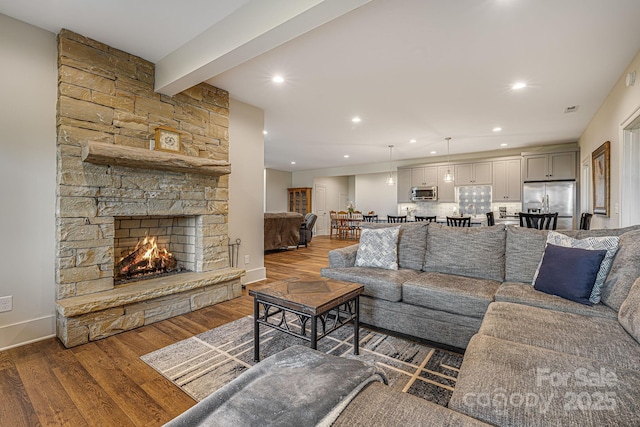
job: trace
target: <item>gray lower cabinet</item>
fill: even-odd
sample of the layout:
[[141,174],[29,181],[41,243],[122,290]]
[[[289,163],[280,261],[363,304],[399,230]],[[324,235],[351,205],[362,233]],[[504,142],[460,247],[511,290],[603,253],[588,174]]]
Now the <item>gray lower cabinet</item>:
[[492,200],[494,203],[501,202],[521,202],[522,181],[521,176],[521,159],[512,159],[510,160],[493,161],[493,175]]

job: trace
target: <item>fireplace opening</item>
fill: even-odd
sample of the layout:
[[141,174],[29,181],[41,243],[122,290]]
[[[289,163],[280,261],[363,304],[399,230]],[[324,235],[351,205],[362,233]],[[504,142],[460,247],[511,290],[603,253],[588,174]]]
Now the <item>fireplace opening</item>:
[[187,216],[170,217],[166,216],[146,216],[142,217],[115,217],[114,222],[115,235],[114,242],[114,285],[119,285],[145,279],[188,271],[193,271],[195,266],[195,230],[196,218]]

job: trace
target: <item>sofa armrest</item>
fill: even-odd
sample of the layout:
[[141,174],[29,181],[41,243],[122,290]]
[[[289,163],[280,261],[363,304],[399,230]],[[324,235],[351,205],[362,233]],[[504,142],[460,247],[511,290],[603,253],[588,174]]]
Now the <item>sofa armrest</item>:
[[329,261],[329,268],[342,268],[351,267],[355,266],[356,255],[359,244],[355,244],[350,246],[329,251],[328,257]]

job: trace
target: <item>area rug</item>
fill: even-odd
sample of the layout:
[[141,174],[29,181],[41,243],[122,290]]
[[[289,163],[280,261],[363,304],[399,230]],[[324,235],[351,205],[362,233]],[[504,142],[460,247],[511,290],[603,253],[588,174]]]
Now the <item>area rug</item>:
[[[318,341],[318,350],[335,355],[378,363],[386,373],[391,387],[434,402],[446,406],[453,391],[462,360],[462,355],[378,332],[365,328],[360,328],[360,352],[358,356],[353,355],[353,326],[346,325]],[[229,382],[255,364],[253,360],[253,316],[248,316],[142,356],[141,359],[196,400],[200,401]],[[262,325],[260,346],[261,360],[277,352],[295,344],[308,345],[308,342]]]

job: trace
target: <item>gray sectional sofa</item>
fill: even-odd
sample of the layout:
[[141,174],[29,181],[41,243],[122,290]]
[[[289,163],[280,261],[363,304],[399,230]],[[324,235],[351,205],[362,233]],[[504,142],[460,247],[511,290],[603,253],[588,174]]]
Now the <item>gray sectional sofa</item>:
[[[440,425],[473,425],[477,421],[503,426],[640,426],[640,257],[640,229],[633,227],[619,229],[561,232],[577,239],[606,236],[619,236],[619,247],[602,290],[601,303],[586,305],[535,290],[531,284],[545,249],[548,232],[515,227],[458,228],[415,223],[401,225],[398,246],[398,271],[355,266],[358,245],[331,251],[329,255],[329,266],[320,272],[325,277],[365,284],[365,292],[361,299],[361,322],[467,350],[448,410],[456,412]],[[345,410],[345,417],[351,416],[350,408],[357,400]],[[407,405],[416,404],[407,396]],[[389,226],[370,224],[372,228]]]
[[[355,360],[336,362],[335,357],[304,348],[290,348],[262,361],[167,425],[172,427],[202,425],[255,425],[251,420],[259,419],[261,425],[314,425],[316,421],[284,423],[283,419],[323,420],[316,425],[351,426],[561,426],[565,427],[604,426],[640,426],[640,226],[623,229],[562,232],[576,239],[619,235],[617,254],[610,261],[610,271],[602,279],[600,303],[586,305],[536,290],[531,284],[545,250],[548,232],[514,227],[458,228],[411,222],[389,232],[396,233],[397,269],[356,266],[358,245],[329,252],[329,266],[320,272],[326,277],[365,284],[365,291],[360,300],[362,322],[466,350],[452,397],[447,408],[386,386],[383,372],[377,380],[367,379],[365,386],[336,393],[336,385],[326,385],[331,372],[338,375],[338,385],[351,378],[350,369],[367,372],[364,362]],[[318,413],[305,403],[310,394],[304,391],[302,399],[293,393],[302,384],[314,384],[311,402],[323,403],[322,392],[342,396],[336,408],[324,408],[330,414]],[[578,280],[578,275],[560,263],[557,277],[568,276],[567,285]],[[363,230],[360,245],[371,254],[372,242]],[[268,397],[260,390],[259,384],[267,384]],[[367,224],[370,228],[398,226]],[[580,252],[579,261],[590,256]],[[340,368],[340,363],[350,364],[351,368]]]

